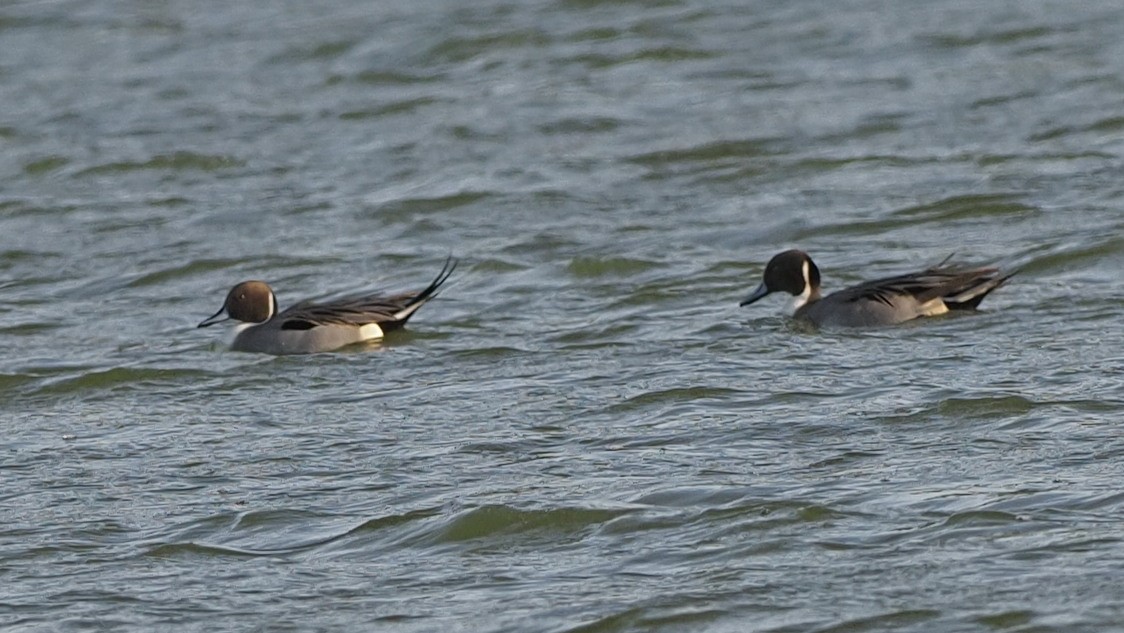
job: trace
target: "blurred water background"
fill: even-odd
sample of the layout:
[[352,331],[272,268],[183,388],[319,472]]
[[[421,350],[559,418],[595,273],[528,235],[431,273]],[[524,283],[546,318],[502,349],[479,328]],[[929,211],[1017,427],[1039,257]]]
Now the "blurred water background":
[[[1118,0],[880,1],[527,0],[232,3],[228,2],[14,1],[0,7],[0,627],[6,631],[950,631],[1107,631],[1124,623],[1124,212],[1124,7]],[[866,332],[809,332],[786,321],[780,297],[738,309],[769,257],[789,246],[810,251],[830,288],[935,263],[954,251],[962,262],[1019,265],[1023,271],[973,315]],[[222,332],[195,329],[240,279],[268,279],[283,303],[334,292],[422,288],[451,253],[462,263],[442,295],[380,347],[282,359],[229,352]]]

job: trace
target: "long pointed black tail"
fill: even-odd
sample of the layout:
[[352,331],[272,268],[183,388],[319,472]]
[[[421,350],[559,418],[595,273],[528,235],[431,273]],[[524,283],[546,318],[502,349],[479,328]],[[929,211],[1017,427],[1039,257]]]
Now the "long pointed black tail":
[[438,290],[456,268],[458,260],[449,255],[442,269],[430,284],[407,301],[402,309],[394,315],[394,321],[395,327],[400,327],[426,302],[436,296]]
[[976,310],[985,297],[1020,271],[1016,269],[984,280],[952,296],[944,296],[944,303],[951,310]]

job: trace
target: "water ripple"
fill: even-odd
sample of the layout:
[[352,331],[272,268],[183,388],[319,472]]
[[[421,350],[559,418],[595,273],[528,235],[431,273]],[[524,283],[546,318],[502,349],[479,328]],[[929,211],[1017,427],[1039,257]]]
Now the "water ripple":
[[[139,5],[130,11],[96,1],[5,5],[0,170],[0,426],[3,430],[0,627],[194,631],[325,630],[616,631],[1107,630],[1119,625],[1120,494],[1124,446],[1116,431],[1124,403],[1122,284],[1121,7],[1103,0],[1072,5],[928,2],[906,11],[861,0],[838,12],[798,3],[603,2],[301,4]],[[816,331],[788,320],[782,296],[738,308],[773,253],[796,246],[816,256],[826,290],[931,264],[948,257],[1021,270],[976,313],[872,331]],[[271,358],[228,351],[228,332],[195,329],[238,279],[269,279],[281,302],[369,290],[408,291],[450,253],[463,261],[443,293],[384,343],[306,357]]]

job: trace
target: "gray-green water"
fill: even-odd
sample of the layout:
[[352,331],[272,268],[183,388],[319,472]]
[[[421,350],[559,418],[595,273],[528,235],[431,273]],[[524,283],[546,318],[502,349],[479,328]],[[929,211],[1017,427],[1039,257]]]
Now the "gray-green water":
[[[1124,106],[1124,6],[1116,1],[667,2],[126,2],[9,2],[0,7],[0,604],[4,631],[951,631],[1101,631],[1124,624]],[[935,262],[955,250],[965,261],[1019,263],[1024,272],[988,299],[981,314],[870,332],[809,332],[786,323],[780,298],[737,309],[771,254],[794,245],[813,253],[830,288]],[[245,277],[271,280],[284,303],[337,291],[422,287],[451,252],[463,262],[442,296],[419,312],[410,331],[375,349],[285,359],[230,353],[218,331],[193,329]]]

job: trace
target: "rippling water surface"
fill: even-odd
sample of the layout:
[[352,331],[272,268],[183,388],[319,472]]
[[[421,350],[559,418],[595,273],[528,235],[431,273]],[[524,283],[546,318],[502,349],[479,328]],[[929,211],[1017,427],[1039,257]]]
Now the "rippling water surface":
[[[505,2],[123,3],[14,1],[0,8],[0,412],[0,627],[5,630],[684,631],[1105,630],[1124,623],[1124,281],[1124,9],[1119,2],[610,2],[599,0]],[[771,254],[796,245],[814,255],[830,288],[957,257],[1023,269],[974,315],[864,332],[812,332],[786,321],[779,297],[738,309]],[[269,279],[283,303],[343,291],[421,288],[451,252],[462,264],[441,296],[380,347],[282,359],[229,352],[219,331],[194,329],[242,278]]]

